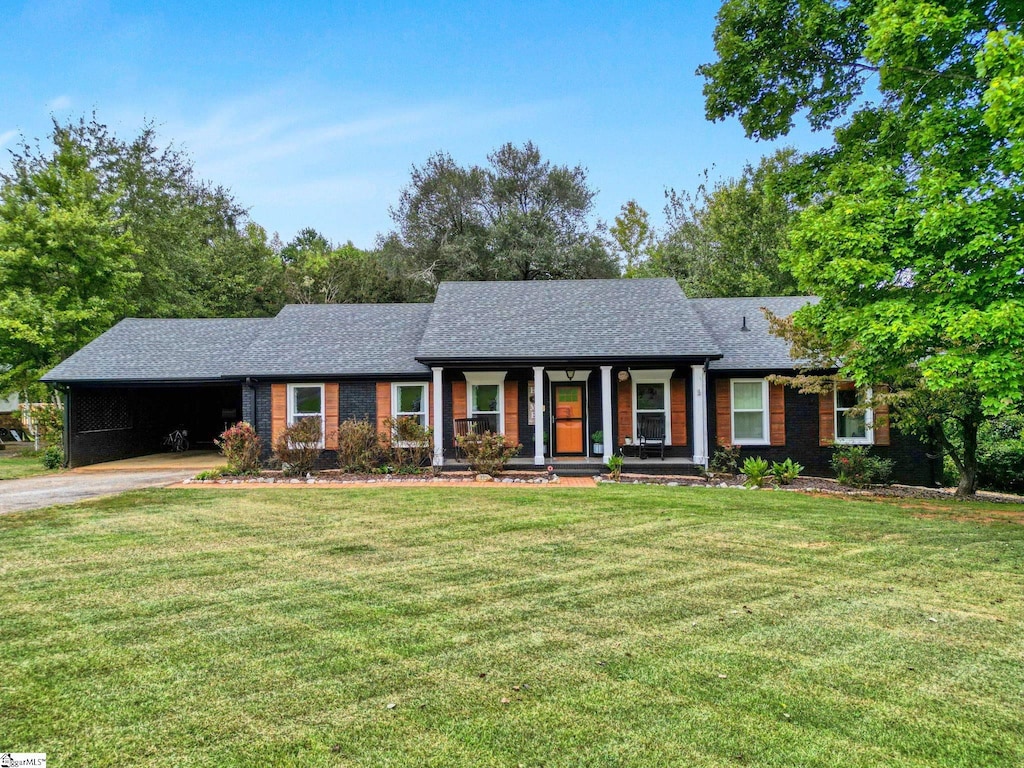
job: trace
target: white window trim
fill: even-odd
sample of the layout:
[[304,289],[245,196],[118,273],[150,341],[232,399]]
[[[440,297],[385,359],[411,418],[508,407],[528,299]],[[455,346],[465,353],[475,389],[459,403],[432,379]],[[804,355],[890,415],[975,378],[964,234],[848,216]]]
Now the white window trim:
[[[430,427],[430,405],[429,400],[430,386],[429,382],[423,381],[398,381],[391,384],[392,389],[391,394],[391,418],[396,421],[402,416],[410,415],[399,413],[399,388],[417,386],[421,387],[423,392],[422,401],[424,410],[421,412],[424,418],[423,426],[426,429]],[[395,441],[395,444],[401,447],[412,447],[412,443]]]
[[[732,445],[750,445],[765,446],[770,445],[769,398],[769,384],[766,378],[748,378],[744,379],[730,379],[730,414]],[[762,439],[744,438],[737,438],[735,431],[736,398],[735,393],[735,383],[760,383],[762,390]],[[745,409],[741,412],[754,413],[754,409]]]
[[[321,422],[321,428],[320,447],[323,448],[325,444],[325,429],[326,425],[325,410],[325,385],[321,382],[310,382],[306,383],[287,383],[287,426],[294,426],[297,415],[294,409],[295,404],[294,399],[294,389],[302,387],[316,387],[320,389],[320,396],[321,406],[319,415]],[[317,414],[303,413],[302,416],[309,416]]]
[[[500,371],[496,372],[463,372],[467,383],[467,416],[472,418],[478,413],[474,408],[473,387],[479,385],[498,385],[498,402],[499,430],[500,434],[505,435],[505,394],[504,383],[508,371]],[[490,416],[492,412],[478,412]]]
[[665,446],[672,446],[671,421],[671,380],[674,369],[656,369],[638,370],[630,369],[632,396],[633,430],[633,435],[638,436],[637,384],[659,383],[663,385],[665,429]]
[[[865,436],[861,438],[839,437],[839,427],[838,386],[833,386],[833,431],[834,443],[844,445],[874,445],[873,420],[873,408],[867,408],[864,413],[865,421]],[[870,402],[873,395],[872,388],[865,389],[866,402]],[[850,409],[844,408],[844,412]]]

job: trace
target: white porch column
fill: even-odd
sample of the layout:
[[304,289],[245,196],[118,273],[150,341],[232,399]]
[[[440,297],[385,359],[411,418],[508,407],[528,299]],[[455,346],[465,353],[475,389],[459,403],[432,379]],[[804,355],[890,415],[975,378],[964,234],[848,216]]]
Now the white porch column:
[[433,397],[431,422],[433,426],[433,465],[439,467],[444,465],[444,434],[443,399],[443,367],[433,367]]
[[533,367],[534,375],[534,402],[535,450],[534,461],[537,466],[545,465],[544,448],[544,369],[541,365]]
[[602,413],[603,451],[603,460],[606,464],[613,455],[614,444],[612,394],[612,366],[601,366]]
[[694,463],[703,465],[707,469],[709,456],[708,451],[709,442],[707,412],[707,385],[706,370],[704,365],[692,365],[692,383],[693,437]]

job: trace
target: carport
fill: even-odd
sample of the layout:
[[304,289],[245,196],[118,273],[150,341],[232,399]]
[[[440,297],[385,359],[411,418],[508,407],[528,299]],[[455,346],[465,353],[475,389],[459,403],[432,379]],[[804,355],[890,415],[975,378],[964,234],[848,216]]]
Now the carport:
[[71,385],[65,391],[66,446],[69,465],[74,467],[168,451],[162,440],[174,429],[186,430],[191,449],[214,449],[214,440],[225,428],[241,419],[242,383],[182,383],[165,385]]
[[252,391],[239,374],[240,360],[254,337],[266,326],[268,319],[126,319],[81,349],[41,378],[65,393],[65,449],[68,465],[74,467],[165,452],[164,439],[172,430],[186,429],[191,448],[212,450],[214,439],[227,427],[243,418],[243,391]]

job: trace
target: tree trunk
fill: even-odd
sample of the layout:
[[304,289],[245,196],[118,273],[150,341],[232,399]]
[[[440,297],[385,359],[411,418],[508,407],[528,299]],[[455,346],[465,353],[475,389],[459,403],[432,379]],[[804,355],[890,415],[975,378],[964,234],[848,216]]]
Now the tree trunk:
[[963,420],[963,450],[958,487],[955,494],[957,498],[966,498],[973,497],[977,490],[977,448],[980,419],[970,415]]

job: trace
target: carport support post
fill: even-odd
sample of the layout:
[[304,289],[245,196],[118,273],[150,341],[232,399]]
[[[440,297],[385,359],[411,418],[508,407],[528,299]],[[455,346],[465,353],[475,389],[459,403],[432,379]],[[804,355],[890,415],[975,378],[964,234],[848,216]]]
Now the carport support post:
[[706,395],[707,383],[705,365],[691,365],[692,377],[693,436],[693,460],[695,464],[703,465],[706,469],[708,465],[708,448],[709,444],[707,426],[707,399]]
[[602,417],[602,430],[604,437],[602,441],[603,447],[603,461],[607,464],[613,454],[613,434],[612,421],[613,417],[612,402],[612,365],[601,366]]
[[533,367],[534,375],[534,422],[535,432],[534,436],[535,446],[534,462],[537,467],[545,465],[544,452],[544,422],[543,418],[544,408],[544,369],[541,365]]
[[433,465],[439,467],[444,465],[444,430],[443,407],[443,367],[433,367],[433,390],[432,417],[431,421],[433,425]]

